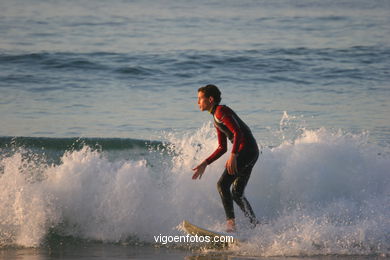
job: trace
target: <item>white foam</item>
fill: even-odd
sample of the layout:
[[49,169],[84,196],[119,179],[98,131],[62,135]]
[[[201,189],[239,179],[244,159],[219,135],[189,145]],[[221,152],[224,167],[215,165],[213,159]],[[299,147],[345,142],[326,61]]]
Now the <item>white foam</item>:
[[[197,131],[180,137],[172,134],[166,136],[170,144],[162,156],[159,149],[151,152],[155,154],[142,160],[132,161],[118,159],[109,161],[105,154],[86,147],[79,151],[66,152],[59,165],[49,165],[41,161],[25,159],[25,153],[18,152],[1,160],[0,191],[1,245],[39,246],[53,226],[66,235],[109,242],[125,241],[130,237],[136,237],[142,241],[153,242],[153,236],[161,234],[179,234],[175,228],[184,218],[207,228],[221,229],[225,218],[216,185],[227,158],[227,154],[208,167],[201,180],[191,180],[192,168],[209,155],[218,145],[212,124],[207,124]],[[247,238],[247,242],[235,249],[238,253],[259,256],[337,254],[389,254],[390,212],[389,205],[390,157],[378,147],[368,144],[365,135],[354,135],[320,129],[316,130],[302,130],[302,134],[292,142],[286,142],[275,148],[265,148],[253,171],[246,194],[259,218],[270,221],[252,231],[245,230],[246,220],[236,207],[236,213],[241,235]]]
[[0,246],[14,244],[22,246],[38,246],[52,224],[58,223],[60,216],[56,208],[55,199],[44,187],[43,183],[39,181],[43,169],[34,164],[23,159],[23,153],[21,152],[7,158],[3,158],[1,162],[1,168],[3,168],[3,172],[0,176],[0,195],[1,199],[0,208]]

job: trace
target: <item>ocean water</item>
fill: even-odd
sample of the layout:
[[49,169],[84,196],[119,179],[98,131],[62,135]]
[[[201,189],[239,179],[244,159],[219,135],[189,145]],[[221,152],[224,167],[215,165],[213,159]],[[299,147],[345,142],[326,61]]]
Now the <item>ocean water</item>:
[[[156,259],[234,259],[280,257],[309,257],[315,259],[388,257],[390,253],[390,26],[390,1],[318,1],[314,0],[238,1],[136,1],[50,0],[12,1],[2,0],[0,4],[0,239],[0,259],[39,259],[122,259],[133,258]],[[217,140],[209,113],[200,113],[197,106],[197,88],[211,82],[222,89],[222,102],[232,107],[251,128],[263,152],[253,171],[246,193],[263,224],[253,230],[248,230],[244,216],[236,209],[239,231],[245,242],[239,246],[222,251],[205,249],[196,245],[156,245],[153,237],[157,235],[180,235],[177,225],[185,219],[210,229],[223,230],[224,212],[215,186],[227,158],[227,154],[209,167],[201,181],[191,181],[192,169],[215,149]]]

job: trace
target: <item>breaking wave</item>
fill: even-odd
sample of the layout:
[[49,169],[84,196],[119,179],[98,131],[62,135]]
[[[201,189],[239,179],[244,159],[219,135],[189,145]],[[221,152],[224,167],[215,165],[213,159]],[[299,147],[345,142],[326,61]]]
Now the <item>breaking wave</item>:
[[[56,162],[49,161],[42,153],[35,152],[26,147],[19,147],[12,152],[1,150],[0,163],[0,247],[16,246],[39,247],[53,239],[53,235],[114,243],[127,243],[134,241],[153,243],[153,236],[161,234],[171,235],[180,234],[176,227],[184,218],[207,228],[219,230],[223,229],[224,215],[216,185],[226,159],[226,155],[208,167],[203,179],[195,181],[191,180],[192,168],[213,151],[218,142],[211,124],[206,124],[199,130],[179,136],[172,133],[166,135],[167,142],[154,146],[145,145],[135,157],[113,156],[114,150],[105,151],[86,146],[64,152]],[[356,135],[323,129],[303,130],[295,139],[277,146],[263,148],[261,156],[255,167],[245,193],[263,224],[250,231],[243,215],[236,207],[239,233],[245,242],[232,250],[240,254],[257,256],[354,255],[389,255],[390,243],[390,157],[384,148],[368,143],[366,134]],[[134,148],[130,147],[126,151],[132,153]]]

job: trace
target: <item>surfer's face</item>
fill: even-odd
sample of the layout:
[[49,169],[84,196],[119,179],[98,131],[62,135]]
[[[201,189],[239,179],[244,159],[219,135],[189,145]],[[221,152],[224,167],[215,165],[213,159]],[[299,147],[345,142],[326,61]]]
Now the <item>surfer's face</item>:
[[201,111],[210,111],[212,109],[214,102],[214,98],[212,97],[206,97],[204,93],[200,91],[198,93],[198,104]]

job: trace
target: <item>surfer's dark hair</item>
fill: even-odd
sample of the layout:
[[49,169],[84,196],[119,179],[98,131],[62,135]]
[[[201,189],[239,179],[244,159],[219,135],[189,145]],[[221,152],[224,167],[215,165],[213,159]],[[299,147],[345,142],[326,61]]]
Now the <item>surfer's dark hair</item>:
[[202,92],[208,99],[208,97],[212,97],[214,98],[214,102],[218,105],[221,101],[221,93],[217,86],[216,86],[212,84],[208,84],[208,85],[201,87],[198,90],[198,92]]

